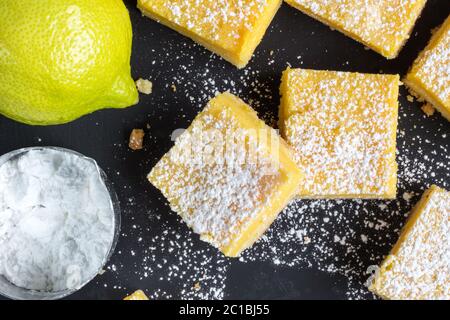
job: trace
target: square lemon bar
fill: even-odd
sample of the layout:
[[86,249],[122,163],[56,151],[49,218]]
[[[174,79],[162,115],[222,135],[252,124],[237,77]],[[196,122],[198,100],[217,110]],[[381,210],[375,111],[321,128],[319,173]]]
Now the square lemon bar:
[[405,225],[398,241],[376,274],[370,290],[384,299],[407,300],[439,299],[446,300],[450,299],[450,193],[436,186],[433,186],[425,192],[422,198],[413,210],[408,221]]
[[423,52],[419,56],[404,80],[405,84],[409,87],[413,94],[432,104],[446,118],[450,121],[450,16],[433,36],[430,42]]
[[397,166],[395,158],[398,105],[399,75],[383,75],[297,69],[288,69],[283,73],[280,91],[282,97],[280,108],[280,128],[283,136],[294,149],[294,157],[300,168],[304,170],[305,178],[300,189],[300,196],[304,198],[396,198]]
[[270,225],[287,203],[297,194],[303,175],[292,159],[291,150],[275,131],[258,118],[254,110],[237,97],[229,93],[223,93],[212,99],[207,106],[194,120],[190,127],[179,136],[171,150],[161,159],[151,171],[148,178],[153,185],[160,190],[167,199],[171,207],[195,233],[200,234],[200,238],[218,248],[227,256],[235,257],[255,242]]
[[190,38],[219,55],[239,68],[244,68],[252,56],[283,0],[241,0],[237,1],[221,0],[138,0],[138,8],[147,16],[169,27]]
[[300,10],[306,14],[322,22],[356,40],[387,58],[391,59],[396,58],[409,36],[426,3],[426,0],[339,0],[332,1],[328,0],[284,0],[290,5]]

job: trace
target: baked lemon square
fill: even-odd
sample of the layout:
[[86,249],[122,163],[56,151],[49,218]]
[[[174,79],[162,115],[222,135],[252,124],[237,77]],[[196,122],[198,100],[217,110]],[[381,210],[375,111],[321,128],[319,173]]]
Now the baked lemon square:
[[149,300],[149,299],[146,295],[142,290],[138,290],[136,291],[130,295],[124,298],[124,300]]
[[376,274],[370,290],[381,297],[387,299],[441,299],[446,300],[450,299],[450,193],[436,186],[433,186],[425,192],[422,198],[413,210],[410,217],[403,230],[398,241]]
[[405,84],[410,88],[413,94],[429,102],[446,118],[450,121],[450,16],[433,36],[428,45],[414,63],[411,69],[404,80]]
[[320,21],[358,41],[387,58],[391,59],[396,58],[409,36],[426,3],[426,0],[312,0],[284,0],[290,5],[300,10],[306,14]]
[[190,38],[219,55],[239,68],[243,68],[248,62],[281,4],[282,0],[193,0],[138,0],[138,8],[147,16],[169,27]]
[[395,158],[398,105],[399,75],[381,75],[297,69],[288,69],[283,73],[280,91],[282,97],[280,108],[280,128],[285,139],[293,147],[295,161],[304,172],[305,178],[300,189],[300,196],[304,198],[396,198],[397,166]]
[[218,248],[227,256],[234,257],[255,242],[270,225],[291,198],[297,194],[303,176],[292,159],[291,151],[285,142],[280,138],[275,130],[265,125],[252,108],[230,93],[223,93],[212,99],[204,110],[198,115],[190,126],[176,141],[174,146],[156,165],[151,171],[148,177],[150,181],[168,200],[172,210],[178,213],[188,226],[204,240]]

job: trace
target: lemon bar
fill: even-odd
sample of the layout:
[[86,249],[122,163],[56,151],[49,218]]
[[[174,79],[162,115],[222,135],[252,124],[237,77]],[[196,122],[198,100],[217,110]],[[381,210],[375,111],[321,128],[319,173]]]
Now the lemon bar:
[[438,300],[450,300],[450,192],[433,185],[424,194],[419,202],[413,210],[408,221],[404,227],[399,239],[394,247],[379,269],[370,288],[372,292],[385,299],[406,300]]
[[450,121],[450,16],[433,36],[430,42],[423,52],[419,56],[415,62],[404,80],[405,84],[409,87],[413,94],[425,100],[433,105],[444,117]]
[[163,193],[172,208],[194,232],[200,234],[200,238],[218,248],[227,256],[235,257],[255,242],[270,225],[287,203],[296,194],[303,175],[291,157],[291,151],[287,144],[281,139],[275,130],[265,125],[252,108],[231,93],[224,93],[213,98],[185,132],[177,138],[174,146],[156,165],[151,171],[148,177],[151,183]]
[[282,97],[279,113],[281,132],[287,143],[293,147],[295,160],[306,176],[299,191],[302,198],[396,198],[397,166],[395,158],[398,105],[399,75],[382,75],[327,71],[321,71],[289,68],[283,73],[280,93]]
[[339,0],[334,1],[326,0],[284,0],[289,4],[310,16],[330,26],[331,28],[336,29],[384,56],[389,59],[397,57],[400,51],[407,40],[412,30],[426,3],[426,0]]
[[138,0],[138,8],[147,16],[167,26],[192,39],[225,59],[239,68],[245,67],[252,55],[281,4],[283,0],[241,0],[237,1],[219,0]]
[[149,300],[148,298],[142,290],[138,290],[136,291],[130,295],[124,298],[124,300]]

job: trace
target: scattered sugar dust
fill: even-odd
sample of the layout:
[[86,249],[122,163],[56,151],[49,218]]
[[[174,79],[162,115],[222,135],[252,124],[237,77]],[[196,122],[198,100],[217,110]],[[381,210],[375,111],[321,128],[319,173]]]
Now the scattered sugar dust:
[[378,266],[397,240],[399,233],[407,218],[410,211],[425,190],[432,184],[436,184],[447,189],[450,187],[450,160],[449,131],[445,120],[433,117],[433,131],[420,124],[428,120],[426,115],[421,115],[419,111],[411,112],[410,108],[415,108],[403,100],[400,110],[400,121],[398,133],[397,158],[399,165],[397,199],[388,201],[378,200],[298,200],[289,205],[255,247],[245,252],[240,261],[251,261],[270,260],[277,264],[299,268],[314,268],[323,271],[345,275],[349,279],[347,297],[352,299],[375,298],[364,285],[371,274],[372,266]]
[[[241,263],[257,261],[270,261],[274,264],[299,269],[310,268],[346,276],[348,280],[346,294],[349,299],[375,298],[364,285],[371,267],[379,264],[395,242],[409,212],[424,190],[433,183],[448,189],[450,180],[450,132],[447,123],[436,114],[429,118],[421,112],[419,104],[408,100],[406,90],[402,88],[398,136],[399,189],[397,200],[297,200],[289,205],[260,240],[239,259]],[[132,224],[122,236],[126,240],[108,270],[116,280],[115,289],[128,293],[137,288],[129,288],[129,283],[137,277],[141,288],[153,299],[226,299],[226,282],[232,261],[224,257],[215,249],[199,241],[170,209],[156,210],[166,200],[143,181],[144,195],[134,196],[130,186],[121,193],[129,196],[131,200],[125,204],[124,215],[127,222]],[[187,118],[184,122],[188,124],[193,118],[217,92],[229,91],[239,96],[249,103],[269,125],[276,127],[277,118],[279,74],[287,65],[283,49],[259,49],[254,59],[267,64],[266,69],[253,68],[252,64],[244,70],[225,69],[221,59],[211,54],[204,63],[199,63],[205,54],[204,49],[188,41],[182,42],[169,40],[153,51],[151,65],[168,72],[152,74],[152,82],[156,84],[157,92],[150,96],[153,105],[159,106],[148,110],[148,121],[159,121],[165,112],[171,112],[175,104],[180,118]],[[162,156],[162,150],[147,150],[153,159],[139,163],[141,173],[148,172],[153,164]],[[302,54],[290,61],[292,65],[305,67]],[[161,136],[148,137],[156,145],[163,142]],[[124,151],[122,161],[126,162],[129,155]],[[125,144],[116,146],[121,150],[127,149]],[[138,216],[143,212],[148,212],[147,217]],[[171,140],[169,131],[164,139]],[[128,261],[124,265],[116,261]],[[168,97],[173,101],[167,104]]]

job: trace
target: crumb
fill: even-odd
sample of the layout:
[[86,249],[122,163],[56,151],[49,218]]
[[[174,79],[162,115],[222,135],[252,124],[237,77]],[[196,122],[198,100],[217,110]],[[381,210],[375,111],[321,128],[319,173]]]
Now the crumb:
[[140,92],[144,94],[148,95],[152,93],[152,89],[153,85],[151,81],[144,79],[140,78],[135,82],[138,90]]
[[425,102],[425,100],[418,94],[413,90],[410,88],[408,88],[408,90],[411,96],[417,100],[417,101],[421,102]]
[[414,97],[411,95],[407,95],[407,100],[412,103],[413,101],[414,103]]
[[435,111],[435,109],[431,104],[427,103],[425,104],[424,104],[421,108],[424,113],[429,117],[433,115],[434,115]]
[[176,92],[177,88],[175,84],[172,84],[171,87],[173,92]]
[[133,150],[139,150],[143,148],[143,139],[145,134],[143,130],[141,129],[133,129],[130,135],[129,142],[129,148]]
[[194,289],[197,291],[201,289],[201,287],[199,282],[196,282],[194,285]]

